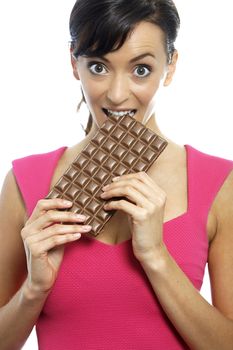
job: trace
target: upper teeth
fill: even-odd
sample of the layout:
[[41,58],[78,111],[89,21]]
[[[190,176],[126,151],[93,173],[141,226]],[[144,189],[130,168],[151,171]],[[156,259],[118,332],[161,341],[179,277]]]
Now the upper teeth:
[[119,112],[107,109],[107,112],[111,115],[119,116],[123,116],[127,114],[129,114],[129,116],[133,117],[135,113],[136,112],[132,110],[124,111],[119,111]]

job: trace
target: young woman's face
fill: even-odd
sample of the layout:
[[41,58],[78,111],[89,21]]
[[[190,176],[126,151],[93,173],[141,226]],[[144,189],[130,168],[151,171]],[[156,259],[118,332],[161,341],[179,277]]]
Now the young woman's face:
[[134,118],[144,123],[152,116],[155,106],[155,95],[162,81],[165,86],[169,84],[175,69],[175,63],[176,59],[173,54],[173,62],[167,65],[167,57],[164,46],[164,34],[158,26],[145,22],[141,22],[135,29],[119,50],[109,53],[102,57],[88,57],[80,56],[76,62],[73,58],[72,61],[75,77],[80,80],[85,99],[95,123],[100,127],[110,114],[116,114],[120,116],[129,111]]

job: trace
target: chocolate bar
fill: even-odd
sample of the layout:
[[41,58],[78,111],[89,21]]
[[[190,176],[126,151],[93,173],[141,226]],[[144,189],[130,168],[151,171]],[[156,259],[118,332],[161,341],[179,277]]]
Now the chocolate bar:
[[46,198],[62,198],[73,202],[73,206],[67,209],[75,213],[82,214],[87,217],[85,224],[92,226],[91,234],[96,236],[102,231],[104,226],[114,213],[115,211],[106,212],[103,208],[106,201],[100,197],[104,185],[111,183],[113,177],[136,172],[147,171],[152,164],[158,157],[167,145],[166,141],[145,126],[128,115],[120,117],[114,116],[110,116],[87,145],[76,158],[51,190]]

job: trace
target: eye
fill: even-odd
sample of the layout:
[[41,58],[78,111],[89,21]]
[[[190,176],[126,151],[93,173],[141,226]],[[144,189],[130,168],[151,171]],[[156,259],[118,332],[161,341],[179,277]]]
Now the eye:
[[102,75],[107,73],[107,71],[105,67],[102,63],[98,62],[90,62],[89,64],[88,62],[88,67],[92,74],[98,75]]
[[140,65],[136,67],[135,71],[134,71],[136,76],[141,78],[143,77],[147,77],[151,72],[151,68],[148,66],[144,65]]

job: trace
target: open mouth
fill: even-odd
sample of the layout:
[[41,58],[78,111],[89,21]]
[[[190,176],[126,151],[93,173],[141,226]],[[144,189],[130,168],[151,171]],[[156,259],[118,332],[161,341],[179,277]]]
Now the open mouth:
[[106,109],[104,108],[102,109],[104,113],[105,113],[107,117],[112,116],[123,117],[121,116],[129,115],[130,117],[134,117],[135,113],[136,115],[137,110],[135,109],[131,109],[123,111],[115,111],[110,109]]

